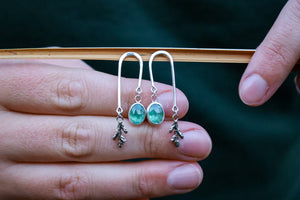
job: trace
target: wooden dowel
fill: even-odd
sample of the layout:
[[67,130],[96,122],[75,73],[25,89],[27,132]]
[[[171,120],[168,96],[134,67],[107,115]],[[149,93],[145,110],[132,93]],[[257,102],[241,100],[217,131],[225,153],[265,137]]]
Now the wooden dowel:
[[[0,59],[72,59],[95,60],[110,60],[117,61],[122,54],[129,51],[133,51],[139,53],[142,57],[144,61],[148,61],[152,53],[158,50],[165,50],[172,54],[174,61],[179,62],[201,62],[224,63],[248,63],[256,50],[228,49],[219,49],[187,48],[33,48],[31,49],[4,49],[0,50]],[[165,56],[159,56],[154,60],[159,61],[169,61]],[[135,61],[135,58],[129,58],[125,60]]]
[[[127,48],[123,47],[117,48],[119,47],[104,47],[102,48],[39,48],[17,49],[0,49],[0,59],[71,59],[94,60],[105,60],[118,61],[121,55],[126,52],[131,51],[139,53],[142,57],[144,61],[148,61],[152,53],[158,50],[165,50],[172,54],[173,58],[175,62],[196,62],[219,63],[248,63],[255,52],[255,49],[220,49],[198,48],[148,48],[131,47]],[[154,60],[159,61],[169,61],[165,56],[160,55]],[[136,58],[129,57],[125,60],[132,61],[136,61]],[[300,62],[299,60],[296,65],[299,66]]]

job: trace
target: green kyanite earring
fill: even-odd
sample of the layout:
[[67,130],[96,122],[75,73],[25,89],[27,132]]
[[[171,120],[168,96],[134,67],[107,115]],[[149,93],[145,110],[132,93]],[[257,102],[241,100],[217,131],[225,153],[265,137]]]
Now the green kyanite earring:
[[144,121],[145,117],[145,111],[146,113],[144,106],[140,103],[142,99],[140,93],[141,95],[142,90],[141,89],[141,81],[142,77],[143,65],[142,57],[138,54],[134,52],[128,52],[121,55],[121,56],[119,60],[118,67],[118,106],[116,110],[117,114],[117,115],[116,119],[118,124],[115,133],[113,137],[113,141],[114,140],[118,139],[118,145],[121,149],[123,145],[127,141],[125,137],[121,134],[123,133],[127,134],[128,132],[125,128],[124,124],[123,123],[124,119],[122,115],[123,111],[121,104],[121,71],[123,60],[128,56],[132,56],[136,57],[139,61],[140,67],[138,86],[136,90],[137,94],[135,98],[136,103],[131,106],[129,113],[129,120],[134,124],[140,124]]
[[147,108],[147,118],[150,123],[156,125],[162,123],[164,121],[165,115],[164,110],[161,104],[156,101],[156,93],[153,93],[151,97],[152,101],[152,102]]
[[152,69],[152,63],[154,59],[157,54],[155,53],[153,54],[152,54],[149,60],[149,69],[151,84],[152,84],[151,89],[152,94],[151,98],[152,102],[147,108],[147,119],[150,123],[155,125],[159,124],[163,122],[165,117],[165,113],[163,107],[160,103],[157,102],[157,94],[156,96],[157,89],[154,83]]
[[137,125],[141,124],[144,120],[146,116],[146,111],[144,106],[140,103],[142,99],[140,95],[141,91],[142,91],[139,86],[136,91],[137,91],[138,94],[135,97],[135,99],[136,103],[135,103],[131,106],[128,114],[130,122],[135,125]]
[[143,58],[139,57],[140,64],[140,68],[139,75],[138,85],[136,89],[135,103],[130,107],[128,114],[129,120],[132,124],[137,125],[142,124],[145,119],[146,115],[146,111],[144,106],[141,103],[142,98],[141,95],[142,91],[141,87],[141,83],[143,70],[143,64],[142,59]]
[[179,110],[176,104],[176,92],[175,77],[174,62],[172,57],[168,52],[161,50],[159,50],[152,54],[149,60],[149,70],[152,87],[151,86],[152,97],[151,95],[152,103],[148,106],[147,111],[147,117],[149,122],[153,124],[159,124],[163,122],[165,114],[162,105],[157,102],[156,101],[156,95],[157,89],[154,84],[152,69],[152,64],[154,57],[161,54],[166,56],[169,58],[171,66],[172,79],[173,91],[173,105],[172,109],[173,113],[172,120],[173,118],[173,123],[170,129],[169,128],[169,133],[173,133],[173,135],[171,139],[171,143],[172,141],[176,147],[179,147],[180,143],[179,138],[183,139],[184,137],[179,128],[178,127],[178,118],[179,120],[178,112]]

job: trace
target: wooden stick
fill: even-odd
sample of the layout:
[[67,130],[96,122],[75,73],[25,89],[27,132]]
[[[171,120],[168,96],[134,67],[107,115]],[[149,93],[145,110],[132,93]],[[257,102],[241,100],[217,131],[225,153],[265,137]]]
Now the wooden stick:
[[[112,60],[117,61],[122,54],[129,51],[133,51],[138,53],[142,56],[144,61],[148,61],[152,53],[158,50],[165,50],[172,54],[174,61],[181,62],[202,62],[225,63],[248,63],[256,50],[230,49],[214,49],[192,48],[33,48],[31,49],[4,49],[0,50],[0,59],[72,59],[95,60]],[[165,56],[159,56],[154,60],[159,61],[169,61]],[[129,58],[125,60],[135,61],[135,58]]]
[[[0,59],[71,59],[94,60],[106,60],[117,61],[122,54],[129,51],[133,51],[139,53],[142,57],[144,61],[148,61],[152,53],[158,50],[165,50],[172,54],[174,61],[179,62],[197,62],[220,63],[248,63],[255,52],[255,49],[226,49],[192,48],[150,48],[128,47],[130,48],[123,47],[117,48],[119,47],[103,47],[101,48],[39,48],[17,49],[0,49]],[[158,58],[154,59],[157,61],[169,61],[166,57],[158,54]],[[130,57],[125,59],[132,62],[137,60],[135,58]],[[299,69],[300,59],[297,63],[297,69]]]

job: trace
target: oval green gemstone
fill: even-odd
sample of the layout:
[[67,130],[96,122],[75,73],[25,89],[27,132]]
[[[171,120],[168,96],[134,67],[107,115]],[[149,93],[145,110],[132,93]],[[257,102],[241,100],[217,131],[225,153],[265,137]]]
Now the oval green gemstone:
[[137,125],[141,124],[144,120],[146,115],[146,113],[145,109],[143,105],[139,103],[136,103],[132,105],[129,111],[129,119],[133,124]]
[[163,122],[165,115],[162,105],[156,102],[151,103],[148,107],[147,112],[147,117],[149,122],[153,124],[159,124]]

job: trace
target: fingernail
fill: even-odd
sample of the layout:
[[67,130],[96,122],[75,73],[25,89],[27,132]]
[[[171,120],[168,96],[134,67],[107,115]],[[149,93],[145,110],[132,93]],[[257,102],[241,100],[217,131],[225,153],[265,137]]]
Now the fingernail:
[[187,156],[200,158],[204,158],[208,156],[210,152],[212,147],[212,143],[210,138],[207,133],[203,133],[205,132],[198,130],[194,130],[196,131],[191,131],[184,133],[184,139],[180,140],[179,150],[183,155]]
[[192,164],[186,164],[176,168],[172,171],[170,173],[167,179],[167,183],[169,186],[170,187],[177,190],[182,190],[191,189],[195,188],[200,185],[201,179],[202,178],[200,170],[195,166]]
[[300,82],[300,78],[299,73],[295,78],[294,80],[297,92],[300,94],[300,89],[299,88]]
[[254,105],[260,103],[260,102],[263,98],[265,95],[268,88],[267,82],[259,75],[258,74],[254,74],[250,76],[242,83],[240,90],[240,97],[245,104],[250,105]]

